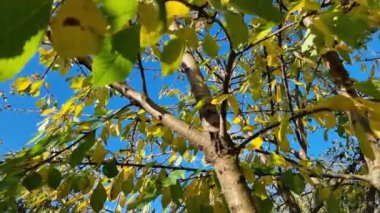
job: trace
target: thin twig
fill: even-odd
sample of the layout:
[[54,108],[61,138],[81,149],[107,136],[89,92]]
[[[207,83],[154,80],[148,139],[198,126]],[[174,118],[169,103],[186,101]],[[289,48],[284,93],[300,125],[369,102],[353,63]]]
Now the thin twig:
[[137,59],[138,57],[138,64],[140,72],[142,83],[143,91],[147,97],[149,97],[148,94],[147,85],[145,75],[143,64],[142,62],[140,53],[139,52]]
[[[280,120],[279,122],[276,122],[262,129],[246,139],[246,140],[241,143],[238,148],[239,150],[244,148],[250,141],[258,137],[268,131],[279,126],[281,124]],[[318,108],[316,109],[310,110],[306,110],[299,113],[289,118],[289,120],[292,120],[304,117],[305,116],[324,111],[330,111],[330,109],[324,108]]]

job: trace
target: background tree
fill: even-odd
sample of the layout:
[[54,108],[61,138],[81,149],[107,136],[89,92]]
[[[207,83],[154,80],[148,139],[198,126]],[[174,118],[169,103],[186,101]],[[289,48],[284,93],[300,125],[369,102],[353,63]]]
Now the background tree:
[[[12,87],[14,94],[36,97],[36,104],[43,119],[35,136],[25,148],[15,153],[6,153],[0,166],[0,205],[3,210],[24,210],[98,211],[105,209],[109,211],[162,209],[175,212],[268,212],[274,211],[305,212],[375,211],[380,187],[380,149],[378,141],[380,134],[380,85],[377,72],[378,58],[368,58],[364,53],[380,24],[380,2],[376,0],[343,1],[285,0],[272,1],[264,0],[140,0],[67,0],[63,1],[43,0],[0,0],[0,23],[3,29],[0,33],[0,81],[9,80],[20,71],[38,49],[40,61],[47,68],[29,76],[17,76]],[[63,101],[49,90],[56,82],[49,82],[48,76],[58,70],[68,84],[62,91],[70,90],[71,97]],[[344,64],[372,65],[368,81],[360,82],[350,77]],[[315,137],[315,132],[324,133],[324,138],[332,147],[319,158],[311,157],[309,147],[323,139]],[[117,140],[124,142],[122,148],[115,145]],[[13,110],[11,106],[5,105],[3,109]],[[6,98],[9,93],[2,93],[1,97]]]

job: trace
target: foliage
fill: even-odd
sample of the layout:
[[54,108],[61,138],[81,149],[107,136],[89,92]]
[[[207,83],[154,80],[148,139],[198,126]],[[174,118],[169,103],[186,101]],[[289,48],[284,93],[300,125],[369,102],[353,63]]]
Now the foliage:
[[[0,209],[4,211],[28,210],[99,211],[115,207],[110,211],[162,209],[175,212],[239,212],[234,205],[240,205],[230,193],[234,193],[256,204],[250,207],[241,198],[241,212],[252,207],[258,212],[284,211],[297,212],[346,212],[375,209],[369,204],[379,196],[380,182],[376,168],[380,153],[377,140],[380,136],[380,86],[377,69],[379,60],[371,60],[359,53],[368,49],[369,41],[374,38],[380,25],[380,2],[376,0],[336,1],[294,0],[127,0],[35,0],[31,3],[25,0],[0,0],[0,24],[5,29],[0,32],[0,81],[13,81],[12,92],[18,95],[34,97],[42,121],[38,125],[38,131],[25,148],[14,153],[4,153],[0,167]],[[68,88],[59,88],[72,96],[63,102],[48,90],[55,84],[46,78],[57,70],[68,83]],[[372,65],[367,81],[351,80],[341,58],[348,64],[361,64],[363,70]],[[29,76],[20,71],[37,52],[41,62],[47,68]],[[315,138],[320,132],[331,147],[318,158],[310,157],[311,147],[321,142],[322,138]],[[115,148],[114,143],[121,140],[125,148]]]

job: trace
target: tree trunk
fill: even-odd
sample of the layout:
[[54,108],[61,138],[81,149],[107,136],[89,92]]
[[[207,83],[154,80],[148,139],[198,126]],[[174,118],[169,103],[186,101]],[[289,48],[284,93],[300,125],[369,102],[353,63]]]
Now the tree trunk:
[[234,155],[227,154],[216,159],[213,165],[215,170],[222,189],[222,192],[228,204],[229,208],[232,213],[251,213],[256,212],[251,192],[248,187],[242,172],[236,156]]

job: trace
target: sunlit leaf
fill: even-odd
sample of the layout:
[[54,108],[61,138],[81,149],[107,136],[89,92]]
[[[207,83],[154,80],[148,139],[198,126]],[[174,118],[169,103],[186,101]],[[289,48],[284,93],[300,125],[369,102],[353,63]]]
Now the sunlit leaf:
[[136,17],[137,13],[138,0],[130,0],[126,1],[122,0],[98,0],[98,2],[102,4],[101,10],[103,11],[106,16],[107,19],[111,26],[111,30],[114,34],[115,33],[123,28],[128,25],[128,21]]
[[170,40],[169,40],[167,44],[165,45],[162,53],[160,59],[162,67],[162,72],[163,76],[166,76],[171,74],[178,70],[181,64],[182,58],[185,51],[185,45],[184,41],[178,38],[174,38]]
[[368,138],[368,137],[366,132],[360,124],[356,124],[355,127],[355,134],[358,139],[361,152],[368,158],[372,160],[375,160],[375,156],[372,148],[371,147],[370,143],[372,143]]
[[102,143],[98,142],[96,145],[95,149],[92,156],[92,162],[99,164],[103,161],[107,153],[107,152],[104,147]]
[[165,1],[166,13],[167,17],[168,21],[166,21],[170,24],[176,17],[185,17],[189,15],[190,9],[189,7],[182,3],[177,1],[167,1],[166,3]]
[[22,92],[26,90],[32,83],[31,79],[26,77],[19,77],[21,78],[17,78],[13,85],[13,88],[18,92]]
[[166,25],[162,22],[158,8],[151,4],[144,3],[140,3],[138,7],[138,13],[141,27],[140,30],[140,46],[143,47],[147,47],[152,45],[158,42],[160,39],[164,31],[164,25]]
[[361,92],[367,95],[371,96],[376,99],[380,99],[380,80],[376,79],[372,79],[374,80],[360,82],[356,82],[353,86]]
[[253,150],[261,148],[262,145],[264,141],[263,140],[261,137],[256,137],[255,139],[251,140],[251,142],[247,145],[247,149]]
[[[2,0],[0,3],[0,14],[1,12],[0,23],[2,29],[0,32],[0,73],[10,71],[2,70],[6,59],[9,60],[14,60],[19,56],[28,52],[34,52],[38,49],[35,43],[39,42],[41,38],[41,32],[43,32],[47,26],[51,8],[53,1],[51,0],[36,0],[32,2],[21,0],[10,1]],[[32,54],[26,54],[23,60],[25,64],[31,55]],[[1,74],[0,75],[0,80],[5,80]],[[19,62],[21,64],[20,59]]]
[[272,1],[264,0],[230,0],[229,3],[240,10],[247,14],[260,16],[261,17],[269,21],[272,21],[277,23],[280,22],[281,16],[280,11],[272,5]]
[[95,56],[93,64],[93,83],[98,86],[103,86],[115,82],[122,81],[128,76],[132,69],[135,61],[137,57],[136,47],[135,43],[129,47],[125,47],[123,44],[121,47],[114,47],[117,46],[119,41],[125,36],[124,40],[125,39],[131,39],[127,42],[138,42],[135,38],[136,38],[132,31],[128,30],[122,31],[110,38],[105,39],[102,49],[99,54]]
[[19,55],[9,58],[0,58],[0,81],[3,81],[11,79],[12,77],[22,70],[25,65],[31,58],[35,53],[36,52],[39,45],[44,34],[44,30],[42,30],[28,40],[23,47],[22,51]]
[[54,49],[62,56],[67,58],[76,57],[85,57],[85,56],[98,53],[101,49],[102,43],[106,30],[107,22],[92,0],[67,0],[59,9],[51,24],[52,33],[51,37]]

